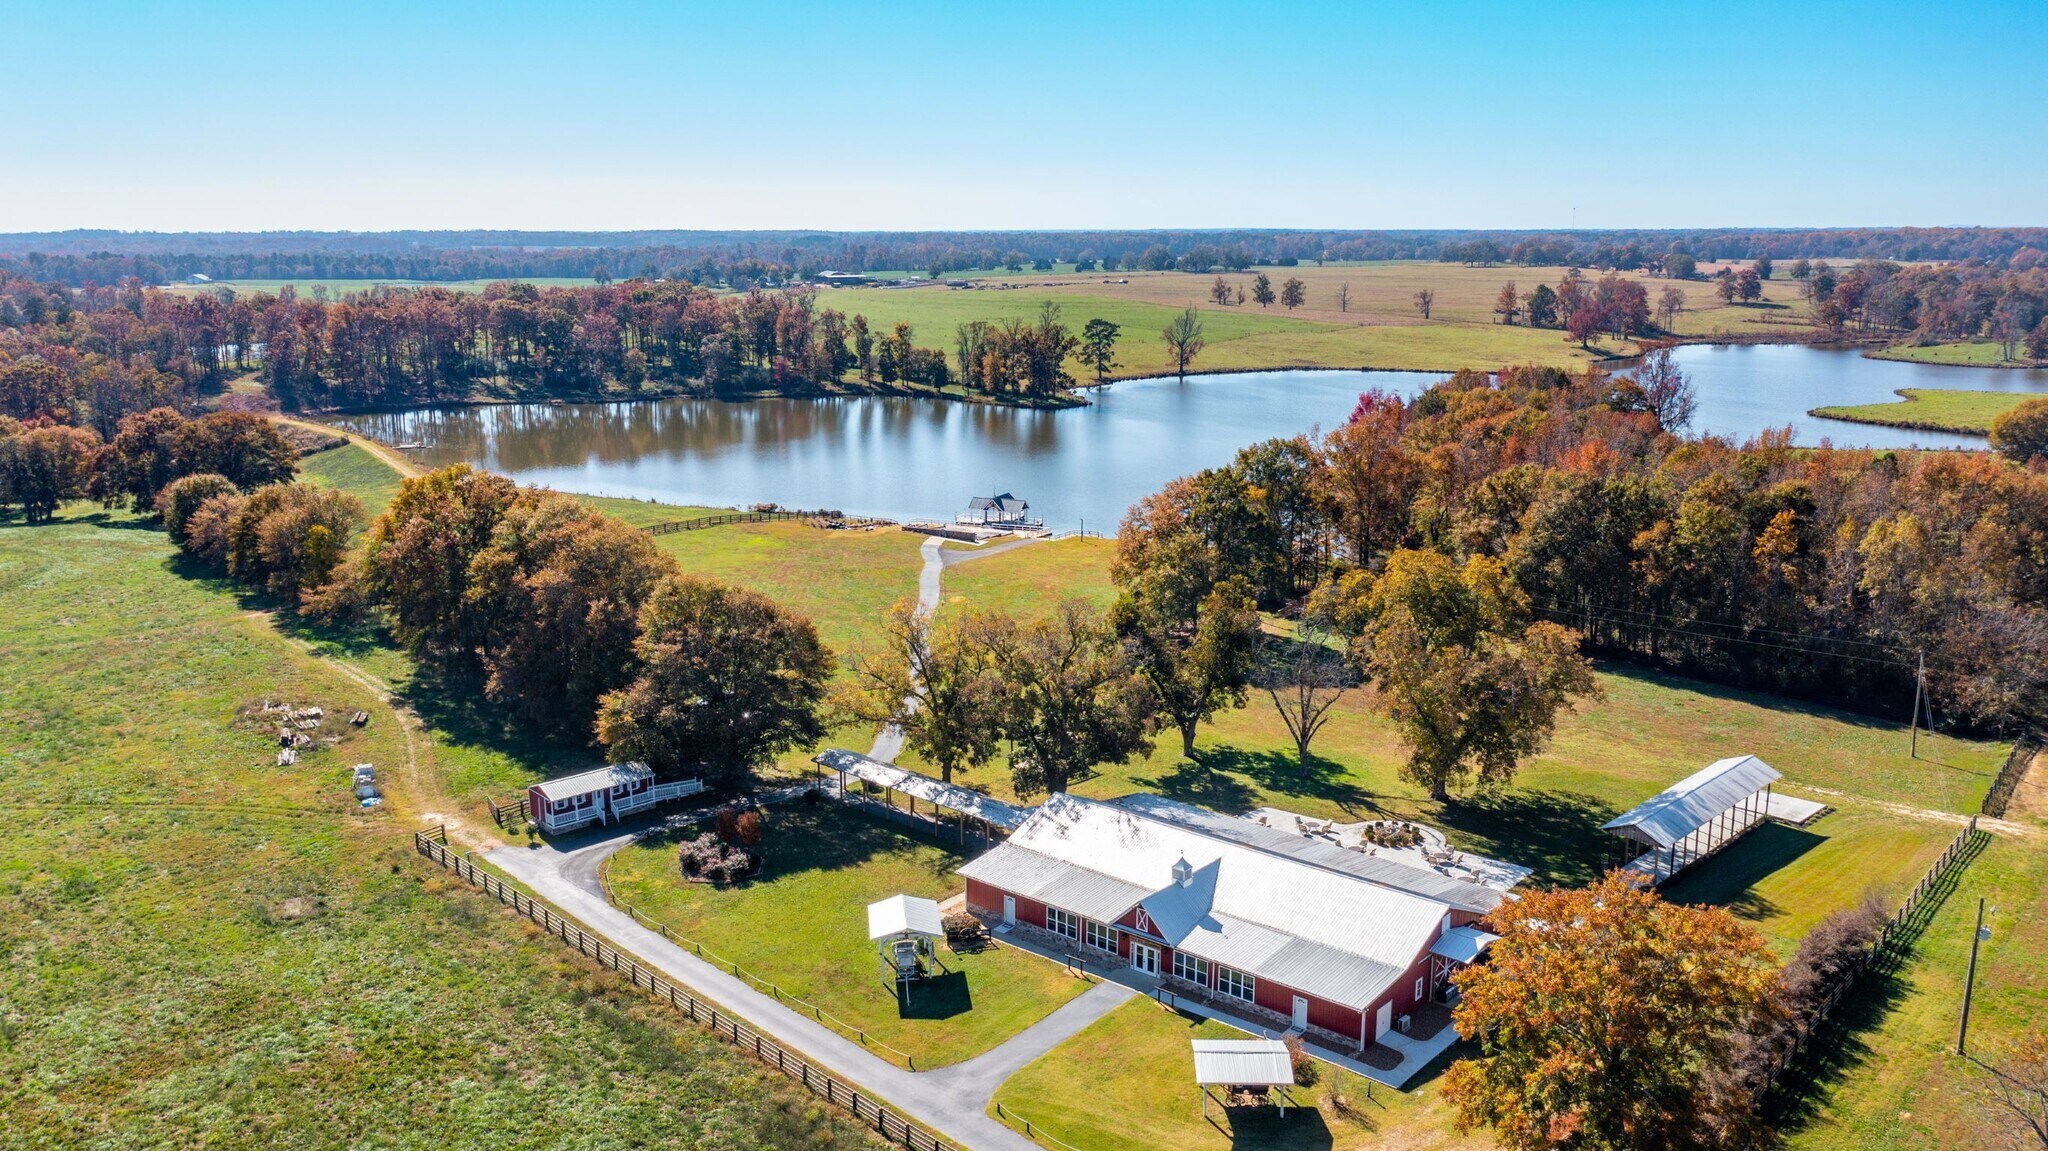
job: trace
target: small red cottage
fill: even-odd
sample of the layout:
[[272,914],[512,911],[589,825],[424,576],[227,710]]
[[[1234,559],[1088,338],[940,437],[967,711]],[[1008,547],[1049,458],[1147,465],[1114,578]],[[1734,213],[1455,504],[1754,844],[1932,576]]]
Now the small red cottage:
[[658,803],[703,791],[703,781],[694,779],[657,785],[653,770],[644,763],[636,762],[609,766],[531,785],[528,796],[532,821],[545,833],[561,833],[592,823],[605,824],[629,814],[649,808]]
[[1078,950],[1113,955],[1185,995],[1359,1050],[1401,1024],[1414,1007],[1440,996],[1449,973],[1478,958],[1470,933],[1456,930],[1483,917],[1505,897],[1500,891],[1154,796],[1132,796],[1106,803],[1055,793],[1004,843],[961,868],[969,905],[992,917],[1059,935]]

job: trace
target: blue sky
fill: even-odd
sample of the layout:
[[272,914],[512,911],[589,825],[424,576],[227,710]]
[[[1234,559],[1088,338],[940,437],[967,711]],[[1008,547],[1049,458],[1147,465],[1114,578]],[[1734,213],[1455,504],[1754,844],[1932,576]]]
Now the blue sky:
[[1203,4],[514,3],[148,4],[0,0],[0,231],[87,227],[190,229],[470,227],[593,228],[1565,227],[1600,226],[2048,224],[2048,1],[1959,4]]

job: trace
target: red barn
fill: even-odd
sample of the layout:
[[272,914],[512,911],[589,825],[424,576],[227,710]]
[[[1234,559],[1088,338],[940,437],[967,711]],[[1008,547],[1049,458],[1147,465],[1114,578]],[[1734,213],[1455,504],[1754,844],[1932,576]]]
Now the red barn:
[[1502,891],[1155,796],[1137,795],[1106,803],[1056,793],[1004,843],[961,868],[970,906],[994,918],[1061,936],[1077,949],[1116,956],[1143,973],[1226,1010],[1361,1050],[1419,1005],[1440,996],[1449,972],[1476,958],[1472,931],[1457,931],[1500,904]]

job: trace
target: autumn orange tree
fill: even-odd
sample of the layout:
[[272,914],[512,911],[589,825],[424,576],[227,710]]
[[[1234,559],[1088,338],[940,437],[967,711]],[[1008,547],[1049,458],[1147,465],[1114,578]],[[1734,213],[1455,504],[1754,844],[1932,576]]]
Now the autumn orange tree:
[[1765,1133],[1747,1098],[1724,1073],[1737,1034],[1769,1020],[1777,978],[1772,957],[1760,935],[1724,910],[1668,904],[1633,878],[1617,872],[1591,887],[1530,893],[1496,914],[1490,962],[1464,970],[1455,979],[1462,995],[1454,1019],[1460,1034],[1478,1037],[1483,1055],[1454,1064],[1445,1080],[1461,1132],[1486,1127],[1504,1147],[1518,1149],[1723,1149],[1755,1146]]

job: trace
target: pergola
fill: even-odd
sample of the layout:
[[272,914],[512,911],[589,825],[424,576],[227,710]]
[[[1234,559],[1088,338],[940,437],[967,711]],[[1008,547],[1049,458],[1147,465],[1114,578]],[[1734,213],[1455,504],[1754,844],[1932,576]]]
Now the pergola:
[[1656,886],[1730,844],[1772,814],[1772,786],[1782,775],[1752,754],[1720,759],[1604,825],[1604,829],[1627,842],[1618,865],[1627,872],[1644,875]]
[[943,937],[942,915],[935,900],[899,894],[867,906],[869,940],[878,944],[880,953],[896,984],[899,994],[907,994],[910,982],[925,975],[925,961],[936,959],[932,941]]
[[1283,1041],[1268,1039],[1221,1040],[1191,1040],[1195,1069],[1195,1079],[1203,1094],[1203,1115],[1208,1116],[1210,1086],[1264,1088],[1284,1117],[1287,1101],[1285,1089],[1295,1082],[1291,1055]]
[[853,796],[848,783],[855,780],[882,789],[889,798],[900,792],[908,799],[910,814],[917,814],[916,802],[921,798],[933,808],[953,811],[957,816],[963,845],[969,824],[974,823],[986,841],[994,842],[997,828],[1006,834],[1021,825],[1030,813],[1030,809],[1009,804],[973,790],[842,749],[830,749],[815,757],[814,762],[837,773],[841,795]]

